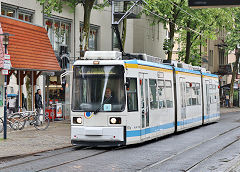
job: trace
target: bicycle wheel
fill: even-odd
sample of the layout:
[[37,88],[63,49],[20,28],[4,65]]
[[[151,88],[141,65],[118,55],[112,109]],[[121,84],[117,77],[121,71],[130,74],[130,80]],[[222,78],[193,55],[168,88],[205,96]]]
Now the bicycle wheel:
[[3,120],[4,119],[0,118],[0,134],[3,130]]
[[16,113],[9,117],[9,123],[10,127],[14,130],[22,130],[24,128],[26,121],[24,118],[24,116],[20,113]]
[[33,123],[35,128],[39,130],[44,130],[48,128],[50,122],[48,116],[46,115],[41,114],[37,114],[35,117],[35,122]]

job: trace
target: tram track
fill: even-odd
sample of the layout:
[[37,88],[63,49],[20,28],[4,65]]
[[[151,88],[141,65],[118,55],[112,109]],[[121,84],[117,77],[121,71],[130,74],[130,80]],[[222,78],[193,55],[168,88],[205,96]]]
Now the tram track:
[[[194,145],[187,148],[182,151],[176,153],[160,161],[155,162],[147,165],[143,168],[136,170],[138,172],[142,172],[146,170],[148,170],[155,167],[160,165],[186,152],[198,147],[199,146],[206,143],[211,141],[217,138],[227,134],[236,130],[240,128],[240,125],[226,131],[219,134],[204,141]],[[239,141],[240,139],[240,135],[238,138],[233,141],[222,148],[211,154],[205,158],[200,161],[199,161],[187,169],[182,171],[190,172],[189,171],[194,168],[199,164],[207,159],[208,159],[217,153],[225,149],[235,143]]]
[[[47,152],[43,152],[31,155],[29,157],[38,157],[36,158],[31,160],[27,160],[20,162],[4,166],[5,167],[0,167],[0,171],[18,167],[18,166],[31,164],[31,163],[43,160],[50,158],[53,158],[59,156],[64,156],[68,154],[69,153],[76,151],[89,150],[93,150],[93,149],[93,147],[84,147],[79,149],[73,148],[68,148],[70,149],[64,152],[53,153],[52,155],[50,151],[48,156],[48,150]],[[219,137],[223,136],[240,128],[240,125],[235,127],[221,133],[204,141],[199,143],[192,146],[190,146],[182,151],[176,153],[160,161],[155,162],[148,165],[141,169],[137,169],[138,172],[148,170],[164,163],[186,152],[199,146],[203,144],[211,141]],[[107,149],[109,150],[103,149],[94,149],[98,151],[98,152],[79,158],[75,158],[70,160],[66,160],[62,162],[57,163],[53,165],[45,166],[45,168],[40,168],[33,171],[39,171],[50,170],[55,168],[61,166],[78,161],[84,160],[96,156],[109,152],[116,150],[122,149],[128,147],[126,146],[122,146],[122,147]],[[225,146],[209,155],[196,163],[190,166],[190,167],[182,171],[190,171],[199,165],[203,162],[219,152],[220,152],[240,140],[240,137],[237,138]],[[29,156],[25,157],[23,158],[27,158]],[[17,159],[18,160],[22,158]]]
[[[56,156],[58,156],[64,154],[69,153],[73,151],[74,151],[75,148],[70,148],[71,150],[65,152],[57,153],[56,153],[52,155],[46,156],[48,155],[41,155],[41,154],[50,152],[48,151],[37,153],[36,153],[29,155],[24,155],[16,158],[14,159],[13,157],[13,160],[17,160],[29,157],[40,157],[35,159],[25,161],[23,162],[17,163],[10,165],[2,167],[0,167],[0,171],[1,170],[9,168],[14,167],[25,164],[33,162],[40,160],[42,160],[46,158],[50,158]],[[4,162],[4,158],[1,162],[0,160],[0,166],[2,162],[3,164]],[[86,149],[89,147],[85,147],[80,150],[82,150]],[[7,158],[6,160],[8,160]]]
[[233,141],[222,148],[209,155],[200,161],[196,163],[187,169],[183,171],[188,172],[189,172],[195,168],[203,162],[210,158],[214,155],[224,150],[235,143],[239,141],[240,141],[240,136],[238,136],[238,138]]
[[40,172],[45,170],[49,170],[53,168],[61,166],[67,164],[81,160],[82,160],[96,156],[109,152],[114,150],[118,150],[121,149],[126,148],[126,146],[123,146],[109,150],[106,150],[92,155],[77,159],[69,161],[63,162],[63,163],[52,166],[39,170],[35,171],[38,172]]

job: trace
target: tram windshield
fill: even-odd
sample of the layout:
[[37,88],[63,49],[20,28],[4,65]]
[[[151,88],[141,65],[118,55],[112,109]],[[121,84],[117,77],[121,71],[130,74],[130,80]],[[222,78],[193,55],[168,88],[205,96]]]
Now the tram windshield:
[[125,104],[124,81],[124,70],[123,66],[117,65],[119,66],[87,66],[74,66],[73,83],[72,108],[73,111],[96,112],[110,111],[115,112],[123,111],[125,108]]

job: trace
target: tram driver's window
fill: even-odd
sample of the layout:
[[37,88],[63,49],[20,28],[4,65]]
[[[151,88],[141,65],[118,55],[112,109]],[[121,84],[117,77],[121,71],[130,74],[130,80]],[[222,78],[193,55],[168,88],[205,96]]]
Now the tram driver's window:
[[128,111],[130,112],[134,111],[138,111],[138,105],[137,90],[137,78],[127,78],[127,80],[129,87],[127,91],[127,103]]

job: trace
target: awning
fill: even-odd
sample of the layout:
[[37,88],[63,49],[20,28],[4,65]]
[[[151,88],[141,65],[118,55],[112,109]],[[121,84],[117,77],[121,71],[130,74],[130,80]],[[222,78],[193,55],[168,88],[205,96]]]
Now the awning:
[[57,71],[61,70],[53,49],[47,34],[45,28],[15,19],[10,18],[8,17],[0,16],[0,21],[3,31],[3,32],[12,34],[15,36],[11,36],[9,40],[8,50],[8,54],[10,54],[12,67],[14,69],[28,70],[41,71]]

